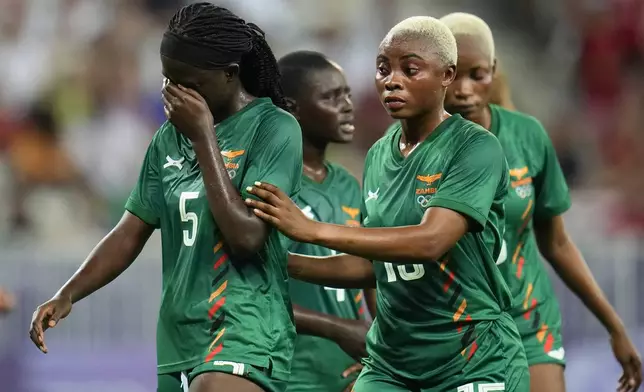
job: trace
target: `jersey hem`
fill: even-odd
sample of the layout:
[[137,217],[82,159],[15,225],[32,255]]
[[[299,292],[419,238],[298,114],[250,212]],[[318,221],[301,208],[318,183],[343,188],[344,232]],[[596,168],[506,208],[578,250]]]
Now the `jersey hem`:
[[125,209],[146,223],[152,226],[157,227],[159,226],[159,221],[155,215],[155,214],[147,210],[142,206],[138,203],[132,201],[128,201],[125,206]]
[[538,209],[533,217],[537,220],[547,218],[545,219],[549,219],[561,215],[570,209],[572,204],[573,203],[569,202],[557,208],[541,210]]
[[[157,365],[157,375],[169,374],[173,373],[191,371],[197,367],[207,363],[200,357],[195,359],[164,365]],[[217,356],[212,362],[216,360],[219,361],[228,361],[246,364],[258,368],[267,368],[266,363],[259,363],[262,361],[248,360],[241,355],[240,356],[224,357]],[[286,371],[278,369],[272,368],[270,377],[278,380],[287,381],[290,377],[290,371]],[[217,370],[213,368],[213,372]]]
[[482,230],[485,225],[486,217],[478,211],[469,205],[462,202],[449,199],[445,198],[435,197],[430,200],[429,207],[440,207],[450,209],[465,215],[475,220],[478,225],[480,226],[477,231]]

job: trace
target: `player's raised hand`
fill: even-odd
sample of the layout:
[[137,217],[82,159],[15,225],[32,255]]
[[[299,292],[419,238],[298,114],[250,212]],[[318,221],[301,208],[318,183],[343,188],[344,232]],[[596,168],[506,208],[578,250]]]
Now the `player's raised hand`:
[[162,99],[164,106],[164,111],[167,118],[177,129],[181,133],[193,142],[201,141],[205,136],[214,136],[214,119],[206,101],[198,92],[180,85],[175,85],[169,81],[165,81],[162,93]]
[[286,194],[278,188],[271,184],[256,182],[254,186],[246,189],[249,193],[257,196],[263,200],[254,200],[249,198],[245,200],[246,205],[250,207],[257,216],[275,227],[284,234],[295,241],[304,242],[311,242],[316,232],[316,222],[308,218]]
[[611,345],[615,356],[617,360],[623,368],[623,373],[619,380],[619,384],[617,390],[619,392],[634,392],[638,390],[642,382],[642,364],[640,355],[625,330],[611,335]]
[[44,353],[48,352],[44,337],[44,333],[47,329],[55,327],[59,321],[66,317],[71,312],[72,306],[71,298],[64,296],[54,296],[53,298],[39,306],[34,313],[32,317],[31,327],[29,332],[32,342]]

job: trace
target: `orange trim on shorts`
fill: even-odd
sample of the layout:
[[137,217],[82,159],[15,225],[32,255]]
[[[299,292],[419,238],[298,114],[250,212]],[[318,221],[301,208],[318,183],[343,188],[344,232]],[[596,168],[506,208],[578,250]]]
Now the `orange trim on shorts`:
[[467,306],[467,302],[466,299],[463,299],[459,307],[453,316],[453,321],[456,322],[458,321],[463,314]]

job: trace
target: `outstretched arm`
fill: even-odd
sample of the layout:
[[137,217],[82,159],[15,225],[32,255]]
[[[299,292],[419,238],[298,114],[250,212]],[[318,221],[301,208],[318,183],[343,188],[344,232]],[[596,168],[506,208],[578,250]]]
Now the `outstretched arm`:
[[346,254],[341,254],[333,256],[322,257],[318,257],[289,253],[288,262],[288,270],[289,274],[292,278],[323,286],[342,288],[371,288],[375,287],[375,277],[372,263],[370,261],[360,257]]
[[535,230],[540,251],[552,266],[563,281],[582,301],[604,326],[610,334],[615,355],[624,368],[625,381],[629,382],[633,391],[637,390],[642,380],[642,367],[640,355],[630,339],[621,319],[608,301],[594,278],[581,253],[566,231],[562,216],[556,216],[550,219],[535,220]]

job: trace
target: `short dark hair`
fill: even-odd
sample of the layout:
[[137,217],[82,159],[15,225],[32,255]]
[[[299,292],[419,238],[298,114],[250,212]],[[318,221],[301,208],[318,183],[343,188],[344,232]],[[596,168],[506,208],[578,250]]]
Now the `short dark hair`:
[[283,56],[278,62],[279,69],[281,76],[281,84],[287,97],[297,98],[301,92],[301,88],[306,85],[306,77],[309,72],[326,69],[332,65],[331,61],[324,54],[314,51],[296,51]]
[[250,94],[259,97],[270,97],[275,105],[284,109],[287,107],[280,81],[280,75],[275,57],[265,38],[263,31],[253,23],[247,23],[227,9],[207,2],[200,2],[188,5],[177,11],[170,21],[167,30],[170,33],[217,52],[226,53],[239,53],[240,79],[243,86]]

